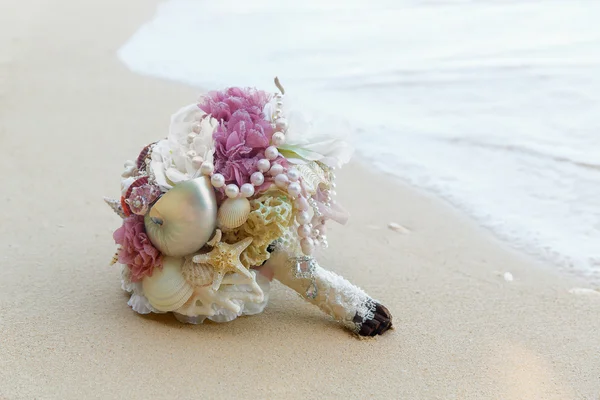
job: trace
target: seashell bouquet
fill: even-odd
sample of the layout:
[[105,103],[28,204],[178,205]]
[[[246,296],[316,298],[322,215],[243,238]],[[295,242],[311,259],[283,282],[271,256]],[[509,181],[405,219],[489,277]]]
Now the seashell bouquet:
[[140,314],[172,312],[183,323],[201,323],[206,319],[218,322],[230,321],[240,316],[261,313],[267,303],[271,279],[278,280],[361,336],[376,336],[392,327],[392,316],[385,307],[348,281],[318,265],[314,255],[318,249],[327,247],[326,224],[331,220],[344,224],[346,213],[335,201],[335,170],[348,161],[352,152],[349,146],[338,137],[312,133],[285,100],[285,91],[276,77],[277,94],[250,88],[230,88],[205,94],[198,102],[182,108],[172,116],[168,136],[143,148],[135,161],[127,161],[122,175],[120,199],[105,199],[106,203],[124,220],[113,236],[118,247],[112,262],[122,264],[123,288],[131,294],[129,305]]

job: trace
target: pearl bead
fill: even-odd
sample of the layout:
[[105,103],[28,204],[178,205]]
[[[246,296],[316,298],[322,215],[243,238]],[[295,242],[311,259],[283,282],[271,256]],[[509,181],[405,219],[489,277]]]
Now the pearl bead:
[[200,133],[201,129],[201,125],[199,123],[196,123],[192,124],[192,131],[196,133]]
[[325,249],[327,249],[329,246],[328,242],[325,237],[321,243],[321,246]]
[[314,235],[318,237],[319,236],[321,232],[317,229],[313,229],[312,231]]
[[192,158],[192,164],[194,168],[199,169],[203,165],[203,161],[202,157],[197,156]]
[[306,225],[300,225],[297,231],[298,232],[298,236],[302,238],[309,237],[310,237],[311,232],[310,228]]
[[[298,197],[301,193],[301,188],[300,184],[296,182],[293,182],[289,184],[288,188],[288,192],[293,198]],[[288,179],[287,176],[286,179]]]
[[315,227],[315,231],[319,231],[321,235],[325,235],[325,234],[327,230],[326,226],[321,224],[322,225],[318,225]]
[[332,189],[335,189],[337,186],[338,185],[334,182],[333,181],[330,185]]
[[280,118],[276,120],[276,129],[280,131],[284,131],[287,130],[288,126],[288,124],[287,120],[283,118]]
[[194,133],[189,133],[187,137],[187,141],[188,143],[192,143],[196,137],[196,134]]
[[191,159],[197,155],[197,153],[193,150],[191,150],[186,153],[187,157],[189,157]]
[[310,238],[303,238],[301,241],[301,246],[302,250],[305,255],[310,255],[313,253],[314,249],[314,241]]
[[242,185],[240,189],[240,192],[243,197],[250,197],[255,194],[254,193],[255,191],[253,185],[248,183],[246,183]]
[[310,218],[309,214],[305,211],[301,211],[296,215],[296,219],[298,223],[302,225],[305,224],[309,223],[310,219]]
[[294,182],[298,180],[300,177],[300,173],[297,169],[293,168],[289,170],[288,170],[287,174],[290,180]]
[[278,157],[279,153],[276,147],[274,146],[270,146],[266,148],[265,153],[265,157],[269,160],[274,160]]
[[207,176],[213,173],[214,169],[214,165],[210,162],[203,162],[200,169],[202,174]]
[[307,211],[309,208],[309,204],[305,197],[298,197],[295,201],[295,205],[298,210],[303,211]]
[[270,161],[267,159],[262,159],[257,162],[257,167],[259,170],[259,171],[264,173],[265,172],[269,171],[270,167]]
[[275,180],[275,184],[280,188],[284,188],[288,186],[289,181],[288,177],[284,174],[280,173],[281,174],[276,175]]
[[277,132],[273,134],[272,139],[272,144],[276,146],[280,146],[284,144],[285,142],[285,135],[281,132]]
[[259,186],[263,184],[264,182],[264,175],[260,172],[255,172],[251,175],[250,179],[253,185],[255,186]]
[[283,102],[281,101],[277,101],[276,104],[278,107],[282,107],[283,106]]
[[219,188],[223,187],[225,183],[225,179],[223,175],[221,174],[213,174],[211,178],[211,182],[214,187]]
[[276,176],[280,174],[282,174],[284,169],[282,165],[278,164],[273,164],[269,172],[272,176]]
[[337,194],[337,192],[333,190],[332,189],[329,193],[329,196],[332,198],[336,196]]
[[226,186],[225,191],[226,196],[230,198],[235,198],[237,197],[239,193],[239,189],[237,185],[233,184],[230,184]]

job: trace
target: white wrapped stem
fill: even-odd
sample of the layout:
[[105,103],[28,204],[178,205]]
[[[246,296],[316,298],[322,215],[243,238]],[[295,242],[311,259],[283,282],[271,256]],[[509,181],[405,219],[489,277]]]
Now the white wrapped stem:
[[[274,274],[274,278],[297,292],[307,301],[315,305],[351,330],[357,333],[364,321],[374,317],[375,302],[360,288],[352,284],[342,277],[317,265],[310,277],[298,277],[287,253],[282,251],[272,254],[264,267],[271,269]],[[317,290],[315,298],[308,297],[307,292],[314,281]]]

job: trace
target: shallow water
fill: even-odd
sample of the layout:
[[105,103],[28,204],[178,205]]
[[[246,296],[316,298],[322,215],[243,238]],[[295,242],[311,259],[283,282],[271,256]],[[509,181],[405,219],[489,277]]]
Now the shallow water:
[[473,217],[518,248],[582,275],[600,278],[600,23],[600,4],[596,0],[466,1],[314,1],[292,2],[269,0],[247,3],[241,0],[213,2],[193,0],[169,0],[161,5],[153,20],[145,24],[118,52],[123,62],[136,72],[176,80],[206,88],[241,85],[273,90],[272,77],[278,75],[289,92],[311,103],[312,112],[344,118],[353,126],[352,140],[363,157],[381,169],[415,185],[433,191]]

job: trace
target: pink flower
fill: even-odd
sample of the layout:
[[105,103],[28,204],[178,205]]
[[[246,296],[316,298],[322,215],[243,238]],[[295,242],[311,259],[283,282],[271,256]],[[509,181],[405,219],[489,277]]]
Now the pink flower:
[[228,122],[234,113],[238,110],[245,110],[251,117],[253,121],[263,118],[263,108],[270,100],[270,95],[263,91],[250,88],[237,88],[229,88],[223,91],[217,91],[209,92],[201,104],[197,105],[205,112],[221,122]]
[[146,234],[145,229],[143,216],[137,215],[133,215],[123,220],[123,225],[113,233],[113,237],[116,243],[122,246],[118,259],[120,263],[125,264],[129,267],[131,274],[131,278],[133,282],[140,281],[145,276],[152,276],[154,267],[162,267],[162,255],[152,244]]
[[[215,144],[214,162],[215,171],[223,175],[227,184],[235,183],[239,186],[250,181],[250,175],[257,170],[256,164],[264,155],[264,151],[270,144],[274,130],[269,121],[265,120],[263,110],[265,106],[270,100],[270,94],[254,89],[230,88],[221,92],[211,92],[199,106],[204,111],[210,114],[219,121],[219,125],[212,134]],[[284,158],[280,157],[279,162],[284,163]]]

